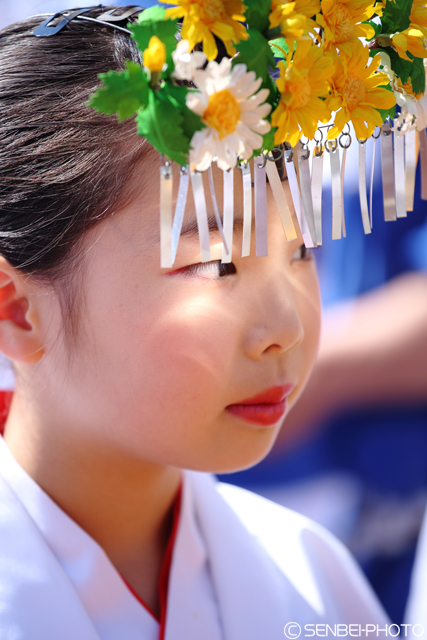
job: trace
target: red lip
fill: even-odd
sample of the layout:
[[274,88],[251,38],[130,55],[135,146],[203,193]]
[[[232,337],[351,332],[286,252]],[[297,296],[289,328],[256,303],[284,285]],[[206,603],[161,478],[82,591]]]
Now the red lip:
[[285,414],[287,405],[286,398],[294,389],[294,385],[289,384],[274,387],[264,392],[235,404],[228,405],[226,408],[229,412],[246,421],[264,426],[268,426],[276,424]]

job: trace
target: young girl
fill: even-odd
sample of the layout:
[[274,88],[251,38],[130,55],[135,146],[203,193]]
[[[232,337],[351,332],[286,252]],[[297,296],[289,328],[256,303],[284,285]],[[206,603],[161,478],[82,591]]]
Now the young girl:
[[[158,153],[134,132],[134,123],[98,114],[86,105],[99,83],[98,73],[123,68],[127,59],[141,64],[140,54],[128,34],[88,21],[72,20],[55,38],[35,38],[33,32],[43,19],[37,16],[8,27],[0,34],[1,122],[0,169],[0,349],[13,363],[17,383],[0,447],[0,638],[38,640],[221,640],[252,640],[325,635],[325,625],[353,625],[352,633],[363,637],[388,621],[349,555],[331,535],[304,518],[242,490],[218,484],[208,473],[230,472],[256,464],[270,451],[283,419],[302,391],[315,357],[319,331],[319,299],[314,260],[300,238],[287,243],[268,188],[268,257],[241,257],[236,249],[231,263],[221,263],[222,245],[214,224],[211,232],[211,261],[201,264],[195,210],[188,206],[174,268],[160,269],[158,219]],[[236,190],[235,243],[241,242],[243,204]],[[216,192],[221,195],[221,171],[213,169]]]

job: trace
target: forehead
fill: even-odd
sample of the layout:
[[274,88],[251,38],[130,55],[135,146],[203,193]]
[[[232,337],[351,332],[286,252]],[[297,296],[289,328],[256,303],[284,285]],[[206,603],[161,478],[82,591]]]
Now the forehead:
[[[139,222],[145,233],[148,244],[153,245],[160,245],[160,169],[162,165],[160,155],[150,147],[146,154],[136,167],[131,178],[131,188],[134,196],[129,208],[133,210],[139,209]],[[233,191],[227,186],[224,190],[224,172],[213,163],[212,172],[215,197],[221,219],[224,208],[224,202],[232,200],[234,205],[233,228],[235,234],[241,234],[243,225],[243,184],[242,171],[237,168],[233,170]],[[181,235],[182,239],[199,241],[196,208],[190,179],[189,184]],[[219,234],[215,217],[213,200],[207,170],[199,175],[201,175],[208,219],[209,232],[215,235]],[[180,168],[176,163],[172,163],[172,212],[174,216],[180,182]],[[267,208],[269,216],[269,225],[271,225],[276,217],[279,221],[277,209],[269,184],[267,182]],[[254,224],[253,162],[251,162],[252,192],[252,228]],[[290,211],[295,228],[299,232],[295,210],[291,206]],[[284,181],[281,186],[285,191],[289,191],[288,183]],[[288,202],[292,202],[289,193]],[[285,234],[282,228],[281,233]]]

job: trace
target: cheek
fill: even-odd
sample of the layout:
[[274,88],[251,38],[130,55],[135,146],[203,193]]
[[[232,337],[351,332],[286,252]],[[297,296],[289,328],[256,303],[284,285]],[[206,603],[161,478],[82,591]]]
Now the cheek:
[[319,286],[314,264],[313,264],[311,272],[307,274],[302,283],[302,286],[298,295],[298,308],[300,316],[304,329],[304,339],[301,346],[302,370],[301,383],[298,390],[298,396],[302,391],[312,370],[316,357],[320,339],[321,317],[321,304]]
[[[210,415],[215,417],[224,407],[223,382],[231,368],[237,340],[237,329],[233,323],[226,322],[224,310],[205,301],[182,303],[178,300],[169,299],[167,304],[157,303],[155,309],[151,306],[142,313],[134,313],[127,323],[125,331],[118,331],[114,339],[112,334],[103,336],[98,352],[100,358],[104,359],[104,371],[115,370],[113,377],[105,379],[108,387],[116,396],[120,388],[121,404],[143,416],[146,422],[160,425],[165,422],[197,421]],[[107,356],[104,344],[110,344]]]

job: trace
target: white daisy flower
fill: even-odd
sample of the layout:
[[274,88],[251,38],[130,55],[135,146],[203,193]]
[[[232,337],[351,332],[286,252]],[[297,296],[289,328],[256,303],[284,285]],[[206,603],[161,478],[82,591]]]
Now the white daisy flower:
[[191,81],[195,71],[204,65],[207,59],[205,53],[196,51],[190,53],[190,42],[184,39],[178,43],[176,49],[172,52],[172,56],[175,68],[174,72],[171,74],[174,79]]
[[254,150],[262,147],[263,142],[262,135],[268,133],[271,127],[270,123],[263,119],[270,113],[271,105],[264,102],[270,93],[268,89],[258,90],[263,80],[252,71],[248,72],[245,64],[239,64],[232,68],[230,59],[224,58],[219,64],[211,60],[205,70],[199,70],[194,73],[193,79],[198,91],[187,93],[187,106],[201,117],[206,127],[194,134],[191,141],[190,164],[200,171],[206,170],[215,158],[220,169],[226,170],[236,166],[238,155],[242,160],[251,158]]

